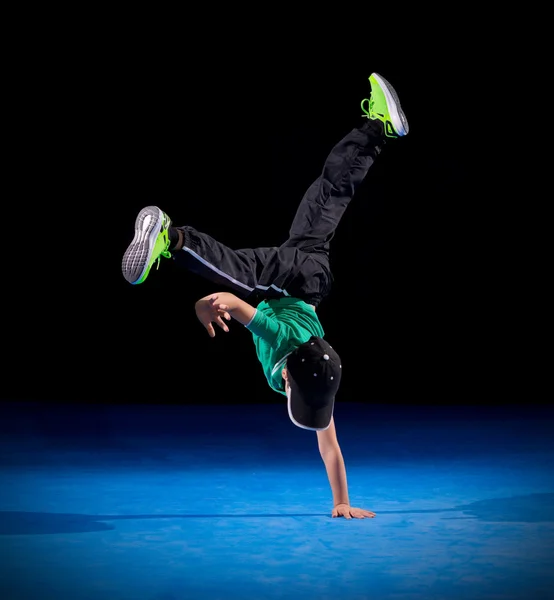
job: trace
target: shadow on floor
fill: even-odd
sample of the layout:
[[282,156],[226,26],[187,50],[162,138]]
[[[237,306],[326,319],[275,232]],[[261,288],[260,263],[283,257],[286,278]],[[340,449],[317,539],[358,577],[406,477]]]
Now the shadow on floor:
[[[136,515],[93,515],[33,512],[0,511],[0,535],[33,535],[79,533],[112,530],[116,527],[104,521],[160,519],[192,519],[215,518],[221,519],[246,518],[290,518],[331,517],[326,513],[262,514],[178,514]],[[554,522],[554,493],[542,493],[514,497],[483,500],[447,509],[376,511],[377,515],[400,514],[446,514],[454,512],[465,513],[460,516],[443,518],[471,518],[491,522],[516,522],[525,523]]]

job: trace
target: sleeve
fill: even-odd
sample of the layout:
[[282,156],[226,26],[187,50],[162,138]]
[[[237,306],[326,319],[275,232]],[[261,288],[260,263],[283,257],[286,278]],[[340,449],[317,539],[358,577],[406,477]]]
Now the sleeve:
[[270,344],[274,344],[283,334],[284,325],[277,320],[268,317],[257,309],[249,324],[244,326],[255,335],[263,339]]

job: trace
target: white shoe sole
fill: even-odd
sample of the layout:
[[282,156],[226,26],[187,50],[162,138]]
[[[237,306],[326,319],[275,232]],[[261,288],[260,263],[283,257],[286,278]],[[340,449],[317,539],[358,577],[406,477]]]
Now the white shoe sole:
[[135,229],[134,238],[124,254],[122,261],[122,272],[124,277],[129,283],[134,284],[140,281],[147,269],[157,237],[160,232],[164,218],[163,213],[157,206],[149,206],[142,209],[139,213],[135,221]]

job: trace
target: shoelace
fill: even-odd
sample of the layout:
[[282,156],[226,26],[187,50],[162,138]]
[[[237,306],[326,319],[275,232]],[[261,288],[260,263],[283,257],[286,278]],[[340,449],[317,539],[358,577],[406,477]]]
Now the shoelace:
[[[372,113],[373,113],[374,100],[370,97],[369,99],[366,98],[361,101],[361,106],[363,113],[362,117],[370,118]],[[366,109],[363,104],[367,102],[370,108]]]
[[161,260],[162,256],[169,259],[172,256],[168,249],[170,244],[170,242],[168,238],[165,248],[160,254],[157,259],[157,264],[156,268],[158,271]]

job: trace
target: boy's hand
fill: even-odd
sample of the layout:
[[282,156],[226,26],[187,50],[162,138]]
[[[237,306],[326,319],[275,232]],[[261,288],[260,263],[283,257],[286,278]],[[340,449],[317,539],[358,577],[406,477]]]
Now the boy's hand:
[[195,309],[197,317],[207,330],[211,338],[215,337],[215,331],[212,323],[217,323],[220,328],[221,328],[226,332],[230,331],[223,319],[231,320],[231,316],[227,311],[228,307],[226,305],[218,303],[218,295],[212,295],[214,296],[203,298],[195,303]]
[[338,517],[342,516],[348,519],[355,518],[363,519],[364,518],[373,518],[377,515],[374,512],[352,507],[346,504],[339,504],[333,509],[332,513],[332,517]]

